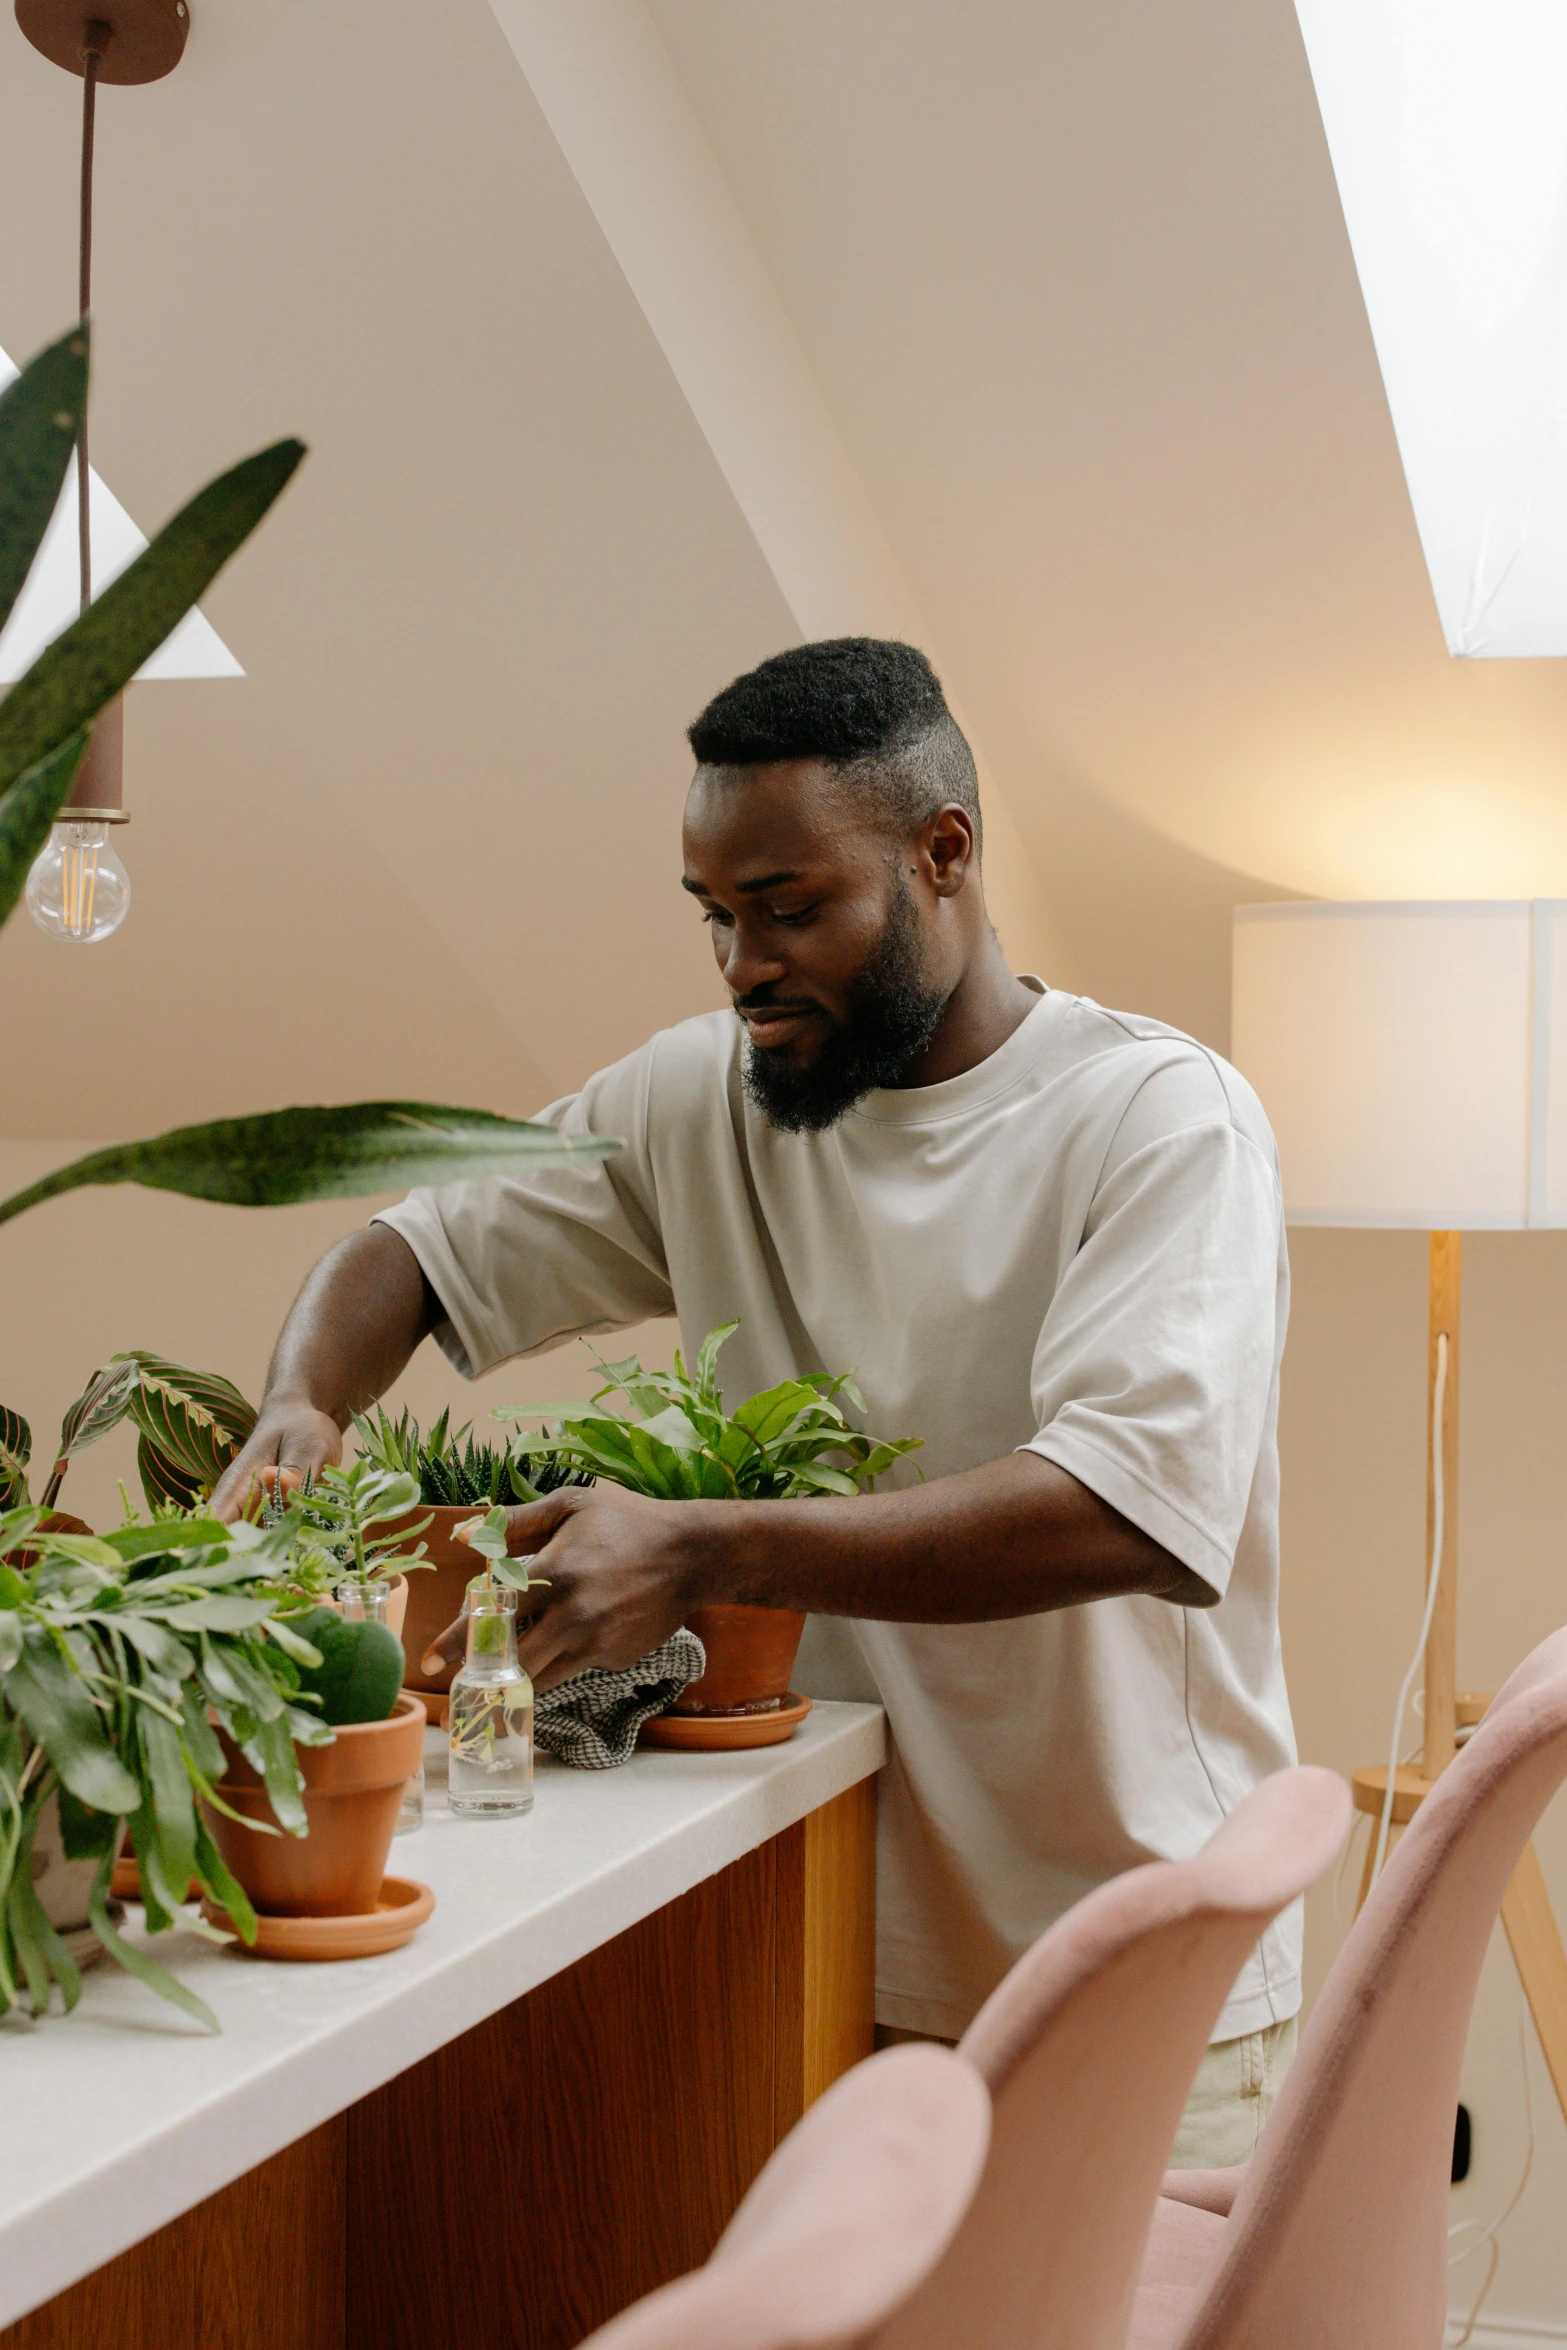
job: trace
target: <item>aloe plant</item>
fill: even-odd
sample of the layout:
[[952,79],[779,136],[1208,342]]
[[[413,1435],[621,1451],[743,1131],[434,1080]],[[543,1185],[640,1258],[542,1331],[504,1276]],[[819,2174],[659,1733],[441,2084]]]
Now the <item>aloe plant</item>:
[[[30,868],[69,792],[95,716],[122,690],[265,515],[306,452],[291,438],[246,459],[200,491],[0,700],[0,925],[13,913]],[[366,1194],[464,1173],[499,1172],[539,1157],[601,1156],[619,1146],[603,1138],[563,1138],[551,1127],[477,1111],[415,1101],[289,1109],[195,1126],[86,1155],[0,1203],[0,1223],[78,1186],[133,1182],[196,1197],[257,1206]],[[82,325],[39,354],[0,396],[0,628],[21,591],[59,497],[87,396],[89,335]]]
[[526,1475],[507,1446],[477,1443],[468,1424],[453,1433],[449,1429],[450,1411],[444,1409],[425,1437],[413,1415],[405,1408],[394,1421],[379,1404],[373,1415],[355,1414],[353,1424],[365,1459],[416,1477],[421,1501],[435,1506],[476,1507],[531,1500],[562,1485],[591,1481],[585,1472],[567,1462],[533,1459]]
[[[521,1412],[499,1406],[494,1417],[513,1420],[546,1419],[548,1431],[516,1442],[515,1454],[525,1462],[540,1454],[658,1499],[776,1499],[861,1492],[922,1442],[918,1438],[877,1441],[854,1428],[835,1399],[842,1393],[859,1409],[865,1408],[850,1374],[811,1374],[760,1392],[725,1414],[717,1376],[717,1355],[740,1324],[733,1320],[707,1334],[690,1377],[677,1351],[674,1374],[645,1370],[636,1357],[601,1365],[605,1382],[588,1405],[558,1404]],[[624,1395],[638,1417],[596,1408],[614,1394]]]

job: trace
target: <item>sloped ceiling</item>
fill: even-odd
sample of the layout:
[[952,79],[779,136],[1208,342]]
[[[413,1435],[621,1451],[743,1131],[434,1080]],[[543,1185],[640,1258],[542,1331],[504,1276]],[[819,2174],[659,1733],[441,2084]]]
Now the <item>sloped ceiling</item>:
[[[1452,663],[1442,647],[1291,0],[967,0],[651,0],[654,14],[914,587],[955,664],[1046,872],[1057,866],[1068,927],[1085,884],[1106,918],[1119,842],[1169,882],[1173,913],[1205,893],[1199,866],[1257,876],[1277,890],[1337,895],[1518,894],[1567,889],[1566,682],[1561,663]],[[1106,825],[1111,808],[1200,862],[1167,862]]]
[[[274,1101],[398,1091],[525,1111],[716,992],[702,937],[673,890],[685,720],[719,681],[796,635],[787,608],[484,0],[199,0],[187,60],[166,84],[105,95],[100,130],[96,462],[144,528],[243,449],[298,430],[314,453],[281,507],[205,602],[249,674],[235,683],[138,689],[128,759],[133,916],[111,946],[75,954],[12,922],[5,935],[4,1130],[97,1137]],[[653,0],[652,13],[1068,934],[1071,981],[1224,1039],[1230,903],[1271,893],[1567,892],[1560,666],[1450,664],[1442,648],[1289,0],[967,0]],[[60,328],[73,286],[75,86],[29,50],[0,22],[0,343],[20,355]]]

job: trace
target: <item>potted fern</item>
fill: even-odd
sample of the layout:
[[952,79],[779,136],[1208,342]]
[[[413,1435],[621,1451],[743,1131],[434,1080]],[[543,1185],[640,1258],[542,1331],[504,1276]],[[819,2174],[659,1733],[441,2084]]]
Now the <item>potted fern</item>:
[[[708,1333],[689,1376],[677,1351],[673,1374],[646,1370],[636,1357],[600,1365],[605,1380],[587,1406],[553,1405],[536,1412],[497,1411],[498,1419],[548,1421],[546,1431],[515,1444],[517,1463],[548,1462],[557,1478],[567,1468],[660,1499],[786,1499],[863,1493],[899,1459],[918,1449],[922,1439],[875,1440],[852,1426],[837,1398],[864,1410],[850,1373],[809,1375],[758,1393],[725,1413],[717,1373],[718,1353],[740,1324],[733,1320]],[[688,1626],[704,1644],[707,1669],[676,1701],[675,1714],[730,1717],[776,1713],[785,1705],[805,1617],[797,1611],[725,1603],[692,1610]],[[600,1408],[612,1396],[624,1396],[630,1414]]]

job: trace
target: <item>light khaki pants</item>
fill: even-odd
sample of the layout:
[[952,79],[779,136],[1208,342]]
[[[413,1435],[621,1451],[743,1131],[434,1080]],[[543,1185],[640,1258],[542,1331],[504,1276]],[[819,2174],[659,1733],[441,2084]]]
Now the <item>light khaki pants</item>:
[[[1293,2018],[1258,2032],[1210,2045],[1201,2063],[1167,2166],[1186,2169],[1229,2167],[1250,2160],[1295,2051],[1298,2022]],[[896,2027],[877,2026],[876,2047],[938,2038]]]

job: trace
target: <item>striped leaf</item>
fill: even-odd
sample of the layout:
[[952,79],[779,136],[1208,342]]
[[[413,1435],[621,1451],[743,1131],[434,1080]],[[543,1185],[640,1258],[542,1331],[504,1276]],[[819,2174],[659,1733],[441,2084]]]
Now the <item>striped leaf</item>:
[[150,1507],[171,1503],[183,1510],[193,1509],[202,1498],[202,1490],[198,1481],[177,1470],[153,1445],[144,1432],[138,1438],[137,1467],[144,1495]]
[[0,1509],[26,1505],[28,1497],[28,1470],[31,1454],[31,1431],[27,1421],[8,1407],[0,1406]]
[[302,443],[288,439],[243,461],[199,492],[75,623],[49,645],[0,703],[0,788],[1,792],[97,714],[129,681],[205,591],[213,578],[265,515],[305,454]]
[[514,1169],[547,1159],[604,1157],[623,1147],[611,1137],[564,1137],[549,1125],[514,1120],[483,1111],[422,1103],[380,1102],[326,1107],[301,1107],[171,1131],[149,1140],[115,1146],[87,1155],[0,1203],[0,1224],[49,1198],[81,1187],[129,1182],[238,1206],[270,1206],[379,1192]]
[[60,495],[86,401],[89,331],[80,325],[36,356],[0,396],[0,628],[4,627],[29,572]]
[[208,1493],[254,1429],[257,1412],[234,1385],[220,1375],[194,1371],[145,1350],[133,1350],[126,1358],[137,1366],[139,1380],[128,1401],[129,1412],[165,1473],[163,1488],[166,1498],[176,1498],[167,1486],[190,1489],[192,1498]]
[[101,1367],[66,1413],[61,1426],[56,1460],[43,1499],[44,1508],[52,1508],[71,1457],[113,1429],[125,1416],[137,1378],[136,1366],[118,1358]]

